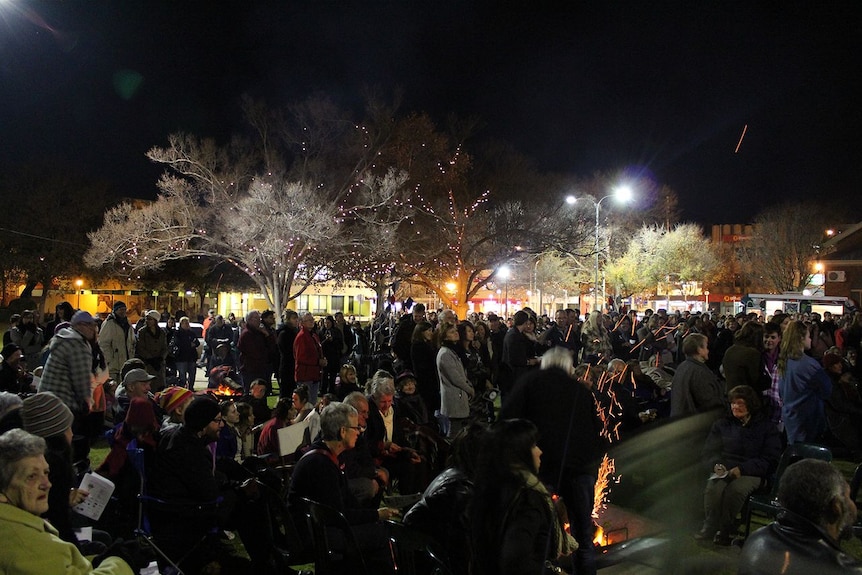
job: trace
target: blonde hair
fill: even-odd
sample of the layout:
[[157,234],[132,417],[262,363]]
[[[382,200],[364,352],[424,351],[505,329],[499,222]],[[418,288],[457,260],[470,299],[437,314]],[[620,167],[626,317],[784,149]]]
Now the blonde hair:
[[782,336],[778,361],[778,371],[780,375],[784,375],[786,370],[787,362],[792,359],[796,360],[801,358],[804,352],[804,340],[808,330],[807,326],[801,321],[791,321],[783,331]]

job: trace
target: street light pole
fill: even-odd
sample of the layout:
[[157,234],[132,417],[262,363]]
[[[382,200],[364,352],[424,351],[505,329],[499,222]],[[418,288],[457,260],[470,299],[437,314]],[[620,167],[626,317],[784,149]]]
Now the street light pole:
[[[598,201],[590,199],[594,204],[595,208],[595,225],[594,248],[595,255],[594,272],[594,283],[593,310],[598,309],[599,268],[599,240],[600,218],[600,208],[603,201],[612,197],[616,198],[620,201],[626,202],[630,200],[632,196],[632,190],[627,186],[620,186],[614,190],[614,192],[599,199]],[[571,195],[566,197],[566,202],[573,206],[578,199]]]

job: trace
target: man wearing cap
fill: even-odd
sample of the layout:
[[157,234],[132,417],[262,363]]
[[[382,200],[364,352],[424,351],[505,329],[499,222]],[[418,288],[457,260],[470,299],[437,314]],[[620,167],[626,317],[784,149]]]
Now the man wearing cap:
[[91,343],[95,341],[97,327],[94,319],[87,311],[79,310],[72,316],[71,327],[61,329],[50,342],[50,354],[44,368],[39,386],[39,392],[50,391],[68,406],[75,418],[74,430],[83,430],[84,419],[88,413],[92,397],[91,382],[93,378],[94,350]]
[[[204,505],[203,510],[190,506],[188,510],[153,511],[151,518],[157,541],[169,547],[165,551],[170,555],[179,551],[180,556],[204,536],[215,522],[221,526],[226,521],[236,527],[254,565],[264,562],[268,552],[268,539],[265,533],[266,523],[260,518],[263,502],[243,501],[237,505],[239,494],[222,475],[215,472],[213,454],[208,445],[216,441],[224,421],[218,404],[209,397],[200,396],[193,399],[185,410],[185,422],[173,431],[163,434],[158,446],[152,472],[147,480],[151,495],[172,503],[189,503]],[[223,498],[217,509],[207,505],[218,498]]]
[[160,316],[159,312],[155,310],[149,310],[145,317],[145,326],[138,331],[138,340],[135,350],[135,356],[143,360],[146,365],[146,371],[156,377],[151,386],[157,391],[165,387],[165,362],[168,352],[167,337],[166,333],[158,324]]
[[117,390],[116,394],[117,406],[114,421],[118,422],[124,421],[129,406],[132,399],[137,398],[149,399],[149,395],[151,390],[151,383],[156,377],[149,374],[143,369],[137,368],[129,371],[125,376],[121,385]]
[[133,357],[135,350],[135,336],[134,331],[128,321],[126,304],[120,300],[114,303],[112,313],[104,320],[99,333],[99,344],[104,354],[111,379],[115,381],[120,381],[120,371],[124,362]]

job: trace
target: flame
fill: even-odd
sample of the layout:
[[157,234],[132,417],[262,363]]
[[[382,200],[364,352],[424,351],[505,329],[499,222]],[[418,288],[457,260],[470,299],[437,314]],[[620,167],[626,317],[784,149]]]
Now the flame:
[[218,387],[215,392],[219,395],[228,396],[237,396],[242,395],[242,391],[233,388],[229,386],[222,383]]
[[597,546],[607,546],[607,538],[604,537],[604,530],[601,525],[596,525],[595,535],[593,540],[593,544]]
[[[596,520],[599,516],[599,511],[606,507],[607,497],[610,491],[610,484],[612,476],[615,472],[615,462],[605,454],[599,469],[594,494],[594,504],[592,512],[592,517]],[[618,483],[620,478],[616,478],[614,482]]]

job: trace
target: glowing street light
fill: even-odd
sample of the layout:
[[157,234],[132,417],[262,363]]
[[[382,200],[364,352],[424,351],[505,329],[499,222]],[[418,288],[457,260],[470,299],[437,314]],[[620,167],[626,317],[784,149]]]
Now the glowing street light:
[[[594,249],[595,255],[594,278],[593,301],[593,310],[598,309],[599,266],[599,240],[600,218],[600,208],[603,201],[609,198],[614,198],[621,203],[628,203],[633,197],[633,192],[630,186],[626,185],[621,185],[614,189],[612,193],[601,198],[597,201],[589,197],[585,197],[595,205],[595,238]],[[575,196],[570,195],[565,198],[566,204],[573,205],[579,200]]]
[[78,278],[75,282],[77,295],[77,300],[76,309],[80,309],[80,301],[81,289],[83,285],[83,280]]

